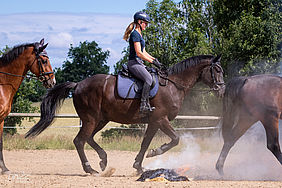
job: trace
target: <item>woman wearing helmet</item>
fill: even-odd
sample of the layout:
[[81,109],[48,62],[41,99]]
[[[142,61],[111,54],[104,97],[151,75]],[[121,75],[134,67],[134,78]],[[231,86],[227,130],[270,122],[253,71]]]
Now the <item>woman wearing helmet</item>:
[[160,68],[161,65],[158,60],[145,51],[145,41],[142,36],[141,32],[145,29],[150,21],[150,17],[144,12],[137,12],[134,16],[134,21],[127,28],[124,34],[123,39],[129,41],[130,49],[128,65],[129,71],[133,74],[138,78],[144,82],[141,98],[140,111],[142,113],[154,110],[155,108],[150,106],[149,99],[150,86],[152,85],[152,77],[150,73],[146,69],[143,60],[152,63],[157,67]]

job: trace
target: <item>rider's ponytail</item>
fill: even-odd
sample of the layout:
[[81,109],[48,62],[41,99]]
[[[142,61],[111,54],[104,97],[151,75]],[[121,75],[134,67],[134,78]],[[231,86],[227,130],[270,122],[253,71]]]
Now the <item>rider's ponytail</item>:
[[123,38],[125,41],[128,41],[129,36],[134,28],[135,24],[133,21],[132,23],[130,23],[128,27],[127,27],[125,32]]

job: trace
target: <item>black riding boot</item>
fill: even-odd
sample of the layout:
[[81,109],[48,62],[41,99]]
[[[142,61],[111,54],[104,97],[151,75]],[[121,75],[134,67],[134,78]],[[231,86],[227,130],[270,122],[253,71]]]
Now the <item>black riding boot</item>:
[[152,111],[156,108],[155,107],[151,107],[149,101],[149,95],[150,89],[150,85],[145,82],[143,86],[142,94],[141,97],[140,112],[145,113],[143,112]]

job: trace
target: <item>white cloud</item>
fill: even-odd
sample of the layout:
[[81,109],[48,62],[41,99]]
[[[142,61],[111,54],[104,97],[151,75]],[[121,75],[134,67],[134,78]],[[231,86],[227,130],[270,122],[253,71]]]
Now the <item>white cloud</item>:
[[64,32],[60,32],[62,33],[51,34],[49,37],[49,41],[48,41],[53,47],[58,48],[62,47],[63,48],[69,48],[70,44],[73,44],[73,38],[71,34]]
[[10,47],[20,44],[39,41],[41,38],[45,38],[45,42],[49,43],[47,50],[51,60],[53,67],[60,67],[65,59],[67,58],[67,53],[71,43],[76,47],[81,42],[86,41],[96,41],[100,47],[104,50],[110,49],[110,56],[108,60],[108,64],[111,65],[111,72],[113,72],[113,65],[122,57],[121,53],[124,47],[128,44],[122,40],[123,33],[127,26],[132,20],[131,16],[126,16],[114,14],[89,14],[81,13],[83,14],[57,13],[27,13],[24,14],[0,15],[0,49],[4,48],[7,44]]

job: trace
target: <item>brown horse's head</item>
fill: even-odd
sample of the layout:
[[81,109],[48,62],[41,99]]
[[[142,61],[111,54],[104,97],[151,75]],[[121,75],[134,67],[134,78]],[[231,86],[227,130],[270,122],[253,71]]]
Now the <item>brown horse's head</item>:
[[201,80],[215,91],[217,91],[218,96],[223,97],[223,96],[225,89],[225,84],[223,78],[223,70],[220,64],[221,56],[218,56],[212,59],[210,65],[204,68],[201,75]]
[[44,87],[49,88],[53,87],[56,83],[55,76],[49,60],[49,58],[45,49],[47,47],[48,43],[46,44],[44,44],[44,39],[43,39],[38,43],[39,42],[34,43],[34,48],[33,52],[35,53],[35,57],[36,57],[32,64],[30,68],[30,71],[36,75],[42,83],[43,83]]

